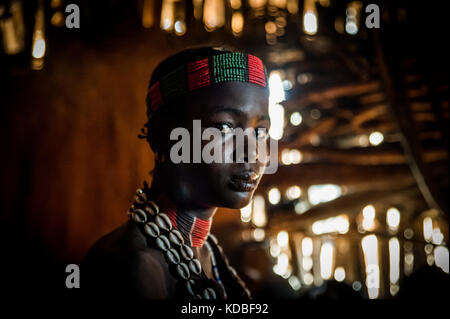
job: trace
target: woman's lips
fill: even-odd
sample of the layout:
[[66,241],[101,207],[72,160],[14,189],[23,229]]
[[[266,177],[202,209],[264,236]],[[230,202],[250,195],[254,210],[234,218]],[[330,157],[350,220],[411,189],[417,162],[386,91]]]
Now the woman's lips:
[[253,172],[244,172],[234,175],[233,174],[230,178],[230,184],[233,189],[240,192],[249,192],[255,189],[260,175]]

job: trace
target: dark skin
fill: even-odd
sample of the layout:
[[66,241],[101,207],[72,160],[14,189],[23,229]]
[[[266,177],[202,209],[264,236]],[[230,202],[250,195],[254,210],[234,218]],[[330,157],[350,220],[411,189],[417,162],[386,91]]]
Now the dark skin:
[[[265,167],[257,152],[250,154],[245,153],[245,163],[185,163],[175,164],[170,161],[168,150],[177,141],[173,141],[164,148],[160,148],[159,152],[164,154],[166,161],[156,166],[150,191],[153,197],[163,193],[177,206],[178,214],[184,214],[203,219],[212,218],[219,207],[238,209],[243,207],[249,203],[262,176]],[[174,297],[176,280],[170,272],[162,253],[158,250],[148,247],[145,237],[133,222],[129,221],[97,242],[84,260],[82,267],[91,268],[97,258],[107,260],[106,265],[100,269],[111,269],[117,278],[119,271],[123,277],[123,281],[116,282],[117,293],[141,298],[162,299]],[[197,119],[201,120],[202,130],[207,127],[217,127],[223,134],[223,156],[229,156],[235,152],[234,145],[226,144],[227,132],[237,127],[255,130],[255,139],[266,137],[258,135],[259,128],[269,129],[268,104],[268,93],[264,88],[250,83],[228,82],[219,85],[203,88],[190,93],[184,106],[186,111],[183,115],[183,119],[175,124],[189,129],[192,137],[192,120]],[[198,258],[207,277],[213,279],[211,262],[207,247],[193,247],[194,254]],[[234,176],[244,171],[254,173],[251,187],[244,189],[232,181]],[[202,146],[210,142],[203,141]]]

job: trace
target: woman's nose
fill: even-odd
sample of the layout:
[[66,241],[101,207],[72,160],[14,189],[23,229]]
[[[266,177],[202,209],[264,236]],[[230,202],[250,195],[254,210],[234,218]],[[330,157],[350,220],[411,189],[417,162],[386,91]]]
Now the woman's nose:
[[256,133],[254,129],[250,130],[247,130],[243,137],[235,136],[236,140],[235,151],[234,157],[237,163],[238,162],[253,163],[257,162],[259,157],[258,150],[258,141],[256,137]]

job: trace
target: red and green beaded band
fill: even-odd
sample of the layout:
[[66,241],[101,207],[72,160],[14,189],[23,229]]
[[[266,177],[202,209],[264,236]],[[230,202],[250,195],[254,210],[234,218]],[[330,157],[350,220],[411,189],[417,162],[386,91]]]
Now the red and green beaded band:
[[254,55],[236,52],[230,53],[223,53],[189,63],[178,68],[165,75],[151,86],[148,93],[148,99],[149,103],[147,113],[149,117],[155,113],[161,106],[170,101],[182,96],[188,92],[217,83],[233,81],[253,83],[261,86],[267,88],[267,72],[261,60]]

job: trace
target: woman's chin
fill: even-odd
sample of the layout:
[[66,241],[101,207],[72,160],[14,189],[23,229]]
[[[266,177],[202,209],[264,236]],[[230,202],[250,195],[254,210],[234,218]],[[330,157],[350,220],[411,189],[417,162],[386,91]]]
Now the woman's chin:
[[220,207],[231,209],[240,209],[246,206],[250,203],[253,196],[253,191],[249,192],[236,192],[224,200],[224,201]]

